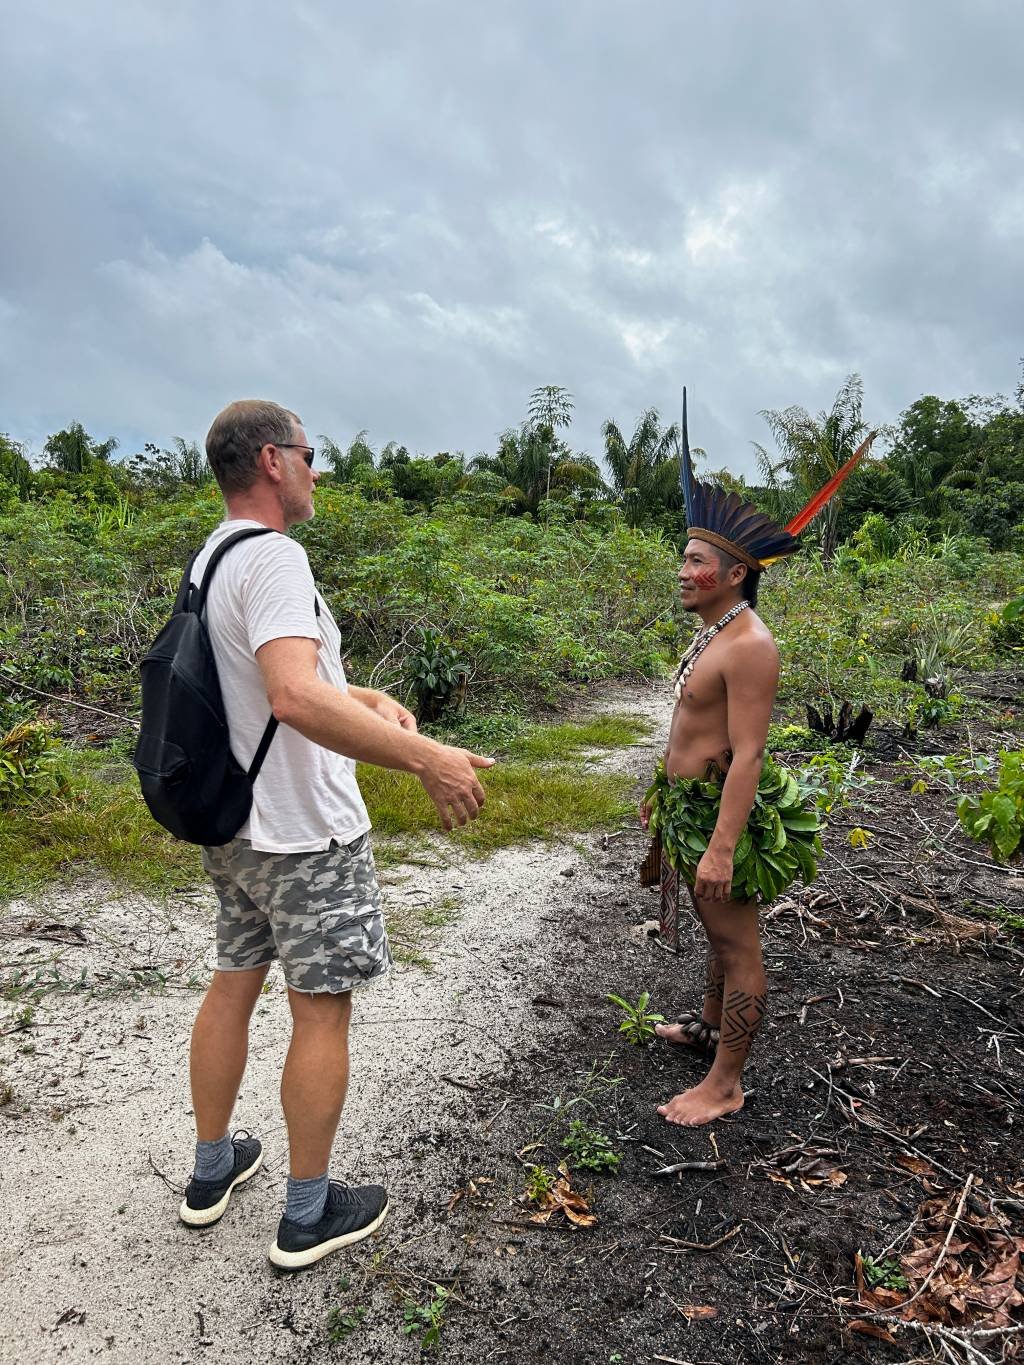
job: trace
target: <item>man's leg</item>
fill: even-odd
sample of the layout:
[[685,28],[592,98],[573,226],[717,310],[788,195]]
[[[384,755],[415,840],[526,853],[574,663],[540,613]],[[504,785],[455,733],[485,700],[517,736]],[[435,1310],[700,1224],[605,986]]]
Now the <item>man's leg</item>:
[[292,1180],[308,1180],[326,1175],[332,1146],[346,1094],[349,1073],[348,1038],[351,1010],[351,992],[304,994],[289,988],[288,994],[293,1023],[292,1037],[281,1081],[281,1098],[288,1131]]
[[[701,1015],[701,1022],[716,1030],[720,1030],[724,995],[724,973],[713,948],[709,947],[706,962],[704,993]],[[655,1024],[655,1032],[670,1043],[682,1046],[698,1046],[699,1039],[688,1032],[685,1026],[679,1023]]]
[[268,964],[238,971],[216,970],[193,1027],[190,1051],[190,1076],[197,1136],[195,1166],[178,1213],[181,1220],[192,1227],[205,1227],[217,1222],[226,1210],[233,1189],[253,1177],[263,1160],[260,1141],[250,1136],[229,1137],[228,1129],[247,1059],[249,1021],[268,969]]
[[766,1011],[767,989],[761,950],[758,906],[754,904],[700,902],[696,904],[709,937],[710,949],[722,971],[721,1042],[709,1074],[698,1085],[673,1098],[658,1110],[668,1121],[689,1126],[699,1126],[743,1107],[741,1078],[746,1059]]
[[216,1142],[226,1136],[247,1060],[249,1021],[269,967],[265,965],[251,970],[215,972],[194,1024],[190,1052],[190,1076],[197,1137],[200,1142]]

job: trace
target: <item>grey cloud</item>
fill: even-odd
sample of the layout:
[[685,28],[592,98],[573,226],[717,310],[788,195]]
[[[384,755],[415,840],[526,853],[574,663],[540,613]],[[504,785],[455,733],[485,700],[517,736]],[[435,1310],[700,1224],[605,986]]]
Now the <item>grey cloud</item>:
[[44,0],[12,21],[0,73],[9,136],[0,144],[0,175],[18,209],[0,226],[0,426],[35,443],[73,417],[128,446],[202,432],[222,402],[241,393],[280,396],[316,430],[344,439],[363,427],[422,449],[489,448],[538,383],[564,383],[578,398],[574,442],[597,454],[604,417],[628,426],[651,403],[673,419],[684,380],[690,387],[692,432],[716,463],[751,471],[750,439],[765,439],[758,409],[795,402],[823,407],[850,369],[864,374],[869,415],[887,421],[923,390],[951,394],[1012,387],[1020,346],[1023,135],[1017,93],[1024,12],[1008,3],[864,5],[850,11],[808,3],[681,6],[675,3],[460,6],[383,3],[358,13],[331,4],[135,7],[107,20],[77,3]]

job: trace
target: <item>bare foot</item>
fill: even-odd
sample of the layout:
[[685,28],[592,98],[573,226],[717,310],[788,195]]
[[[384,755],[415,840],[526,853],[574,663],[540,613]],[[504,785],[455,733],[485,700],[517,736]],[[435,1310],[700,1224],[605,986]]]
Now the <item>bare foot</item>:
[[734,1087],[725,1089],[706,1078],[700,1084],[674,1097],[664,1105],[658,1107],[657,1112],[669,1122],[682,1126],[702,1126],[718,1118],[742,1109],[745,1100],[742,1089],[737,1083]]

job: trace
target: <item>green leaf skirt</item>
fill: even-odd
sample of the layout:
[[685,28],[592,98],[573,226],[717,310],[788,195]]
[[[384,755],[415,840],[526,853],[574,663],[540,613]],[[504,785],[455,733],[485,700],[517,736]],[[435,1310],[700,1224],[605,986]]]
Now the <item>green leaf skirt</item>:
[[[732,895],[735,900],[772,902],[798,879],[809,885],[817,875],[817,860],[822,851],[820,819],[811,794],[802,788],[795,774],[766,755],[752,811],[734,852]],[[646,797],[651,806],[649,831],[660,838],[663,856],[690,887],[694,884],[697,866],[706,851],[718,817],[724,778],[691,779],[669,778],[661,762]]]

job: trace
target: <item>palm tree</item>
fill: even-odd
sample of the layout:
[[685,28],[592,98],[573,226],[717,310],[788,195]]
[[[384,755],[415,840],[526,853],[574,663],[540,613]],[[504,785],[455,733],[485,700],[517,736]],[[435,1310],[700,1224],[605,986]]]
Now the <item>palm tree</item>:
[[365,466],[373,467],[375,463],[375,453],[367,440],[368,432],[363,428],[354,438],[347,450],[343,450],[339,445],[330,438],[322,434],[318,437],[321,450],[331,467],[337,483],[351,483],[358,468]]
[[52,462],[51,467],[66,473],[82,474],[88,471],[96,461],[106,461],[119,444],[115,437],[103,442],[94,441],[85,430],[82,424],[76,421],[66,428],[48,437],[44,447],[45,452]]
[[658,412],[652,408],[641,414],[628,445],[617,425],[609,419],[602,428],[605,445],[605,458],[612,476],[613,487],[623,505],[626,522],[633,527],[649,521],[660,512],[679,504],[681,500],[678,459],[679,429],[675,423],[662,430]]
[[[813,416],[797,404],[784,410],[763,410],[760,415],[767,421],[780,453],[774,461],[762,445],[754,443],[768,495],[762,502],[778,504],[764,509],[780,519],[788,519],[837,473],[854,453],[869,428],[862,418],[863,382],[858,374],[849,375],[837,394],[831,410]],[[832,557],[838,543],[838,528],[843,492],[842,488],[828,503],[818,518],[823,556],[827,563]],[[785,475],[789,483],[783,482],[779,475]]]
[[470,463],[471,470],[497,476],[504,481],[500,495],[521,511],[535,514],[544,498],[555,493],[566,495],[587,488],[600,487],[600,472],[594,462],[585,455],[575,455],[554,437],[553,429],[547,424],[536,426],[528,420],[517,429],[508,429],[500,436],[497,455],[477,455]]

